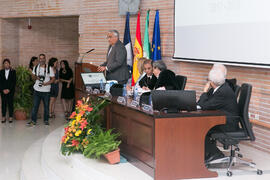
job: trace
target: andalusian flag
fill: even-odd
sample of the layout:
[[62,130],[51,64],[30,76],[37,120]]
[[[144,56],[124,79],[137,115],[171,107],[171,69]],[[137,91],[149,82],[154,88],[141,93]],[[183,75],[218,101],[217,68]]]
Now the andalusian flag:
[[160,11],[156,10],[155,20],[154,27],[152,43],[152,56],[151,56],[153,61],[160,60],[161,60],[161,49],[160,34],[159,17],[159,12]]
[[144,40],[143,53],[143,57],[148,58],[146,59],[150,59],[151,57],[150,45],[149,38],[149,34],[148,30],[149,28],[149,11],[151,10],[148,10],[147,13],[145,25]]
[[139,71],[137,67],[138,59],[141,59],[139,58],[143,57],[143,52],[141,40],[140,23],[140,12],[138,12],[137,20],[136,35],[134,47],[134,56],[133,67],[132,82],[132,86],[134,86],[137,81],[139,77],[140,76]]

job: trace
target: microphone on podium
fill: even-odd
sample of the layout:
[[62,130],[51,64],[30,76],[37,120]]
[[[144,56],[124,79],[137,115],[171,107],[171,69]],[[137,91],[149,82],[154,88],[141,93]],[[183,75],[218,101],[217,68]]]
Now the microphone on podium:
[[93,47],[92,49],[91,49],[85,53],[87,54],[95,50]]
[[91,49],[85,53],[80,57],[80,55],[77,61],[78,63],[82,63],[84,57],[91,52],[95,50],[93,47],[92,49]]

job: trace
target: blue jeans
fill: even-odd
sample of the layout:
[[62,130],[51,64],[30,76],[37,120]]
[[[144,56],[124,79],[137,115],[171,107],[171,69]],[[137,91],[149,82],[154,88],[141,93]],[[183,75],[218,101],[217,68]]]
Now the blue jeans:
[[41,99],[43,101],[44,107],[44,122],[48,122],[49,116],[49,103],[50,97],[49,92],[44,92],[34,91],[33,99],[33,103],[32,116],[31,114],[32,121],[36,123],[37,119],[37,115]]

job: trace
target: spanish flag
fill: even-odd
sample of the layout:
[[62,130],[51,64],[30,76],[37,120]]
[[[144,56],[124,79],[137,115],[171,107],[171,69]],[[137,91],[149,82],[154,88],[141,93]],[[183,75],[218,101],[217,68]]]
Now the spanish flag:
[[138,61],[142,56],[143,58],[143,51],[141,39],[140,24],[140,12],[138,12],[137,20],[136,35],[134,47],[134,56],[133,67],[132,82],[132,86],[134,86],[137,81],[139,77],[140,76],[139,71],[137,67]]

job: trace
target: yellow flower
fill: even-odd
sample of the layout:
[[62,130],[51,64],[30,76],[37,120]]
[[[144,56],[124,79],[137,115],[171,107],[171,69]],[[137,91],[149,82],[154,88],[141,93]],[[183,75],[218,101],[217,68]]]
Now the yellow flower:
[[74,126],[74,125],[76,121],[77,120],[73,120],[71,125]]
[[66,143],[69,139],[69,137],[66,138],[64,143]]
[[80,130],[76,131],[75,136],[79,136],[82,132],[83,131]]
[[92,130],[93,129],[89,129],[87,132],[87,134],[90,134]]
[[76,121],[78,121],[82,118],[81,117],[79,113],[76,117]]

